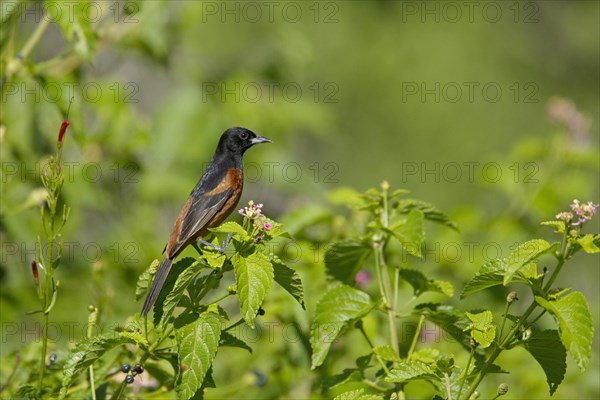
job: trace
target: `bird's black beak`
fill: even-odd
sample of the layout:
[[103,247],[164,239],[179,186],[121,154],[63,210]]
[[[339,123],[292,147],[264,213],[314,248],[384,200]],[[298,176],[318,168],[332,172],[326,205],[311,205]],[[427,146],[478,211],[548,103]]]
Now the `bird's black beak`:
[[257,135],[256,137],[251,140],[252,145],[266,142],[272,143],[272,141],[270,139],[260,136]]

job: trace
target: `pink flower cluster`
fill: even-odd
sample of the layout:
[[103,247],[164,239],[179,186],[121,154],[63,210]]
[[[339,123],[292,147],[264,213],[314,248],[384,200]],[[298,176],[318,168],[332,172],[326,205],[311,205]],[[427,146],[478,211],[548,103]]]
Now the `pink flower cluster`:
[[251,200],[246,207],[239,209],[238,213],[243,216],[247,219],[253,221],[255,226],[264,231],[268,231],[272,229],[272,224],[269,222],[264,222],[264,219],[266,219],[262,213],[263,203],[256,204]]
[[593,204],[592,202],[582,203],[576,199],[570,204],[571,211],[560,212],[556,216],[557,219],[562,221],[573,226],[579,225],[587,221],[592,219],[596,212],[596,210],[599,206],[599,204]]
[[255,204],[252,200],[248,202],[248,206],[238,210],[239,214],[251,220],[255,220],[261,217],[262,215],[262,211],[263,204]]

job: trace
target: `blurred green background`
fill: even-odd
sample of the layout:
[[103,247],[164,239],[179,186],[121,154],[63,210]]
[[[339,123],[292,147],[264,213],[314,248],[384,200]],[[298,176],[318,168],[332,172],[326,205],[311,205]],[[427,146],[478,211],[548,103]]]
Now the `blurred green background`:
[[[69,167],[63,195],[72,212],[63,236],[67,245],[58,274],[61,292],[50,320],[57,324],[56,349],[78,339],[85,330],[88,303],[99,306],[105,330],[140,309],[133,296],[137,276],[160,254],[174,218],[211,157],[220,134],[229,126],[242,125],[274,141],[246,153],[246,183],[242,204],[250,199],[264,203],[266,215],[294,223],[288,212],[309,214],[327,205],[330,191],[349,186],[362,191],[385,179],[448,212],[461,227],[461,235],[431,228],[423,267],[431,274],[451,280],[460,289],[486,258],[508,253],[515,242],[546,234],[537,223],[551,219],[574,199],[599,202],[600,32],[600,3],[592,1],[456,2],[387,1],[318,2],[154,1],[139,2],[91,2],[82,21],[63,13],[61,23],[51,23],[20,68],[15,59],[54,2],[2,2],[2,100],[0,114],[1,195],[0,320],[2,327],[2,375],[11,370],[10,353],[39,338],[39,317],[24,315],[37,304],[30,266],[42,228],[39,219],[39,175],[48,156],[54,153],[56,137],[70,98],[74,97],[63,157]],[[286,327],[307,331],[312,310],[326,283],[321,262],[323,250],[307,255],[308,239],[300,256],[288,256],[302,276],[307,294],[307,315],[284,294],[271,294],[265,307],[268,313],[251,355],[235,349],[222,351],[215,362],[216,397],[305,398],[319,394],[317,374],[309,371],[310,354],[301,340],[285,340]],[[524,351],[498,360],[512,375],[491,377],[481,389],[493,392],[500,381],[511,383],[510,398],[546,398],[548,394],[542,370]],[[596,328],[599,320],[599,257],[576,259],[560,285],[581,290],[588,296]],[[597,334],[590,368],[583,376],[572,361],[556,398],[598,398],[600,394]],[[469,307],[495,301],[500,311],[505,291],[501,289],[475,297]],[[367,349],[357,346],[357,354],[341,355],[327,373],[337,373]],[[251,370],[267,377],[265,386],[259,387]],[[598,232],[598,219],[586,230]]]

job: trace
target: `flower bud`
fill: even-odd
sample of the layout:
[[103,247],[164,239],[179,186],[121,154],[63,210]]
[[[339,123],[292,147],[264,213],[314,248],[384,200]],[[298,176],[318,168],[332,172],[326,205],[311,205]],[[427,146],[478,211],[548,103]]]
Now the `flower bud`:
[[34,280],[35,285],[39,287],[39,277],[37,263],[34,259],[31,263],[32,272]]
[[228,293],[232,294],[236,294],[237,290],[237,286],[234,284],[230,284],[232,285],[229,285],[227,289]]
[[390,189],[390,185],[388,181],[387,180],[383,180],[385,181],[382,181],[381,185],[381,189],[384,191],[388,191]]
[[506,302],[510,304],[514,302],[519,300],[518,297],[517,292],[513,291],[512,291],[507,295]]
[[65,119],[62,123],[59,132],[57,145],[59,150],[60,148],[61,150],[63,138],[66,132],[66,130],[69,125],[69,121]]
[[504,395],[508,392],[509,388],[507,384],[505,383],[503,383],[499,385],[497,390],[497,394],[500,396]]

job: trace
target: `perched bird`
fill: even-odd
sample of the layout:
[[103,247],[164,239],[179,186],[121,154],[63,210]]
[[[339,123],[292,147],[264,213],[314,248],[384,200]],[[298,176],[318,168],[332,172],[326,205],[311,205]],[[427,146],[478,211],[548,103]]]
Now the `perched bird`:
[[163,252],[164,256],[159,268],[155,275],[142,310],[142,315],[145,316],[156,301],[174,260],[188,245],[193,244],[207,233],[209,228],[217,226],[234,210],[241,196],[243,185],[242,156],[246,150],[256,144],[272,141],[260,136],[247,129],[240,127],[234,127],[228,129],[222,134],[211,162],[206,171],[192,191],[175,222]]

